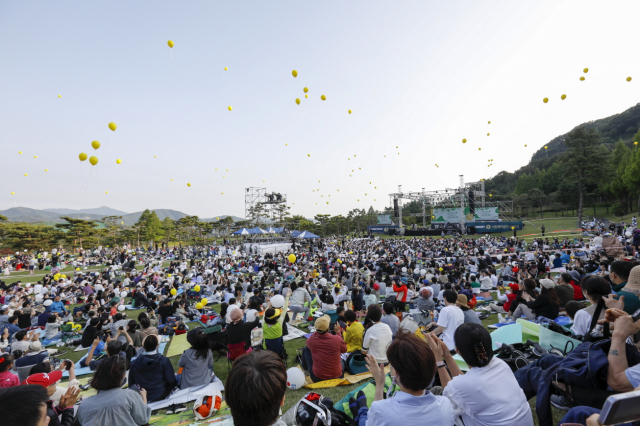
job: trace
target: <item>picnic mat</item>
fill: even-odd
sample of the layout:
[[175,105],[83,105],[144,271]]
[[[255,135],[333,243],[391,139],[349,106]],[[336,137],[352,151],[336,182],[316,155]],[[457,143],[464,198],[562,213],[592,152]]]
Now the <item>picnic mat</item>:
[[284,336],[283,337],[283,341],[286,342],[294,339],[299,338],[305,337],[306,332],[299,329],[290,325],[288,325],[288,335]]
[[[308,375],[305,379],[305,383],[304,387],[312,389],[318,389],[329,388],[338,386],[354,384],[373,377],[370,372],[361,373],[356,375],[352,375],[345,372],[344,378],[332,379],[314,383],[313,383]],[[390,368],[389,364],[385,368],[385,373],[389,375]]]
[[190,348],[190,344],[187,340],[187,333],[180,335],[174,335],[170,342],[168,352],[167,350],[166,356],[170,358],[175,356],[180,355],[186,350]]
[[504,344],[522,343],[522,325],[519,323],[512,324],[501,327],[497,330],[491,333],[491,336],[494,350],[500,348],[501,345]]
[[175,404],[184,404],[188,402],[194,401],[200,397],[207,395],[212,395],[215,390],[223,392],[224,390],[224,386],[221,380],[217,377],[215,377],[213,382],[205,385],[197,386],[193,386],[186,389],[182,389],[175,392],[165,399],[147,404],[153,410],[157,410],[168,407]]

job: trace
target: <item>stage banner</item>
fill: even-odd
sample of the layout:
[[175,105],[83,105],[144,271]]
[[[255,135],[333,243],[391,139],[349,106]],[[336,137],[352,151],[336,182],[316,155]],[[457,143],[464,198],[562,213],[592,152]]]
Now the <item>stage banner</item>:
[[377,224],[380,225],[393,225],[393,223],[391,219],[391,215],[387,214],[388,215],[379,215],[381,214],[377,215]]
[[432,217],[432,223],[444,223],[448,222],[455,223],[460,223],[464,221],[463,213],[464,213],[462,208],[433,208],[433,215],[435,218]]
[[459,223],[476,220],[483,221],[495,221],[499,220],[499,209],[496,207],[475,207],[475,214],[471,214],[469,206],[464,208],[435,208],[432,215],[436,217],[431,219],[433,223],[444,223],[448,222],[453,223]]

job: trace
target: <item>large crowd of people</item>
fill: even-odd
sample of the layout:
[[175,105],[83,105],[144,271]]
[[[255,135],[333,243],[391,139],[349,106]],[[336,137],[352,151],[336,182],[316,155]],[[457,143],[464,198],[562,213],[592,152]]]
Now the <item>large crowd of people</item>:
[[[498,354],[480,316],[494,318],[498,326],[519,318],[545,325],[565,316],[572,320],[566,334],[579,341],[596,342],[611,337],[605,390],[625,393],[640,385],[640,356],[632,343],[640,325],[631,318],[640,307],[639,231],[627,231],[616,237],[624,252],[615,258],[602,249],[602,237],[516,239],[502,237],[381,239],[332,237],[305,244],[296,241],[283,253],[260,253],[255,246],[233,241],[202,247],[98,247],[72,256],[61,248],[22,253],[0,260],[0,269],[9,283],[0,280],[0,418],[9,425],[45,424],[80,425],[144,425],[152,416],[148,404],[164,400],[177,390],[206,385],[214,380],[215,337],[224,334],[224,346],[233,365],[225,384],[225,399],[237,425],[306,424],[302,411],[321,406],[328,410],[318,421],[337,414],[331,403],[296,403],[294,416],[279,418],[287,386],[285,337],[292,326],[307,329],[310,335],[297,358],[312,383],[370,371],[375,384],[373,400],[360,391],[349,400],[350,415],[359,425],[414,424],[428,420],[435,424],[496,425],[532,425],[535,414],[543,425],[549,424],[543,412],[532,413],[528,400],[538,395],[546,371],[572,357],[546,354],[516,370]],[[585,407],[568,392],[556,392],[550,398],[552,405],[568,411],[566,419],[583,424],[602,407]],[[187,333],[190,347],[180,355],[177,372],[169,358],[159,351],[161,339]],[[78,363],[60,362],[44,347],[53,343],[85,347],[88,353]],[[77,366],[91,369],[90,385],[98,394],[80,400]],[[25,283],[10,276],[24,265],[39,279]],[[178,402],[167,407],[167,414],[185,412],[186,405]],[[59,386],[63,371],[68,371],[67,388]],[[141,312],[134,318],[127,316],[127,307]],[[200,321],[203,327],[189,328],[189,321]]]

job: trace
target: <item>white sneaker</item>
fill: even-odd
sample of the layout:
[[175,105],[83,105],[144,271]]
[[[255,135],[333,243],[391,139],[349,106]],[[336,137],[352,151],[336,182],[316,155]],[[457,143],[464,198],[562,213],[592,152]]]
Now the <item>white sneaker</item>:
[[499,313],[497,314],[498,318],[498,322],[501,323],[505,323],[508,321],[502,316],[503,315]]

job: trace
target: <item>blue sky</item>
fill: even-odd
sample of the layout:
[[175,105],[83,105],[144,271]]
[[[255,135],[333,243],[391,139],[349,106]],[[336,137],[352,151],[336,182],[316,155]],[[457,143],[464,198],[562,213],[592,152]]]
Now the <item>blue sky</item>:
[[[343,213],[356,207],[381,209],[390,204],[388,194],[402,184],[404,190],[437,189],[456,186],[461,173],[468,182],[521,167],[545,142],[583,122],[618,113],[640,102],[640,40],[636,31],[639,2],[442,1],[241,2],[205,1],[173,2],[78,1],[60,2],[7,1],[0,3],[0,34],[4,40],[0,65],[0,116],[3,122],[0,143],[3,177],[0,181],[0,210],[16,206],[86,208],[104,205],[130,212],[148,208],[169,208],[204,217],[226,214],[244,216],[244,187],[257,186],[287,194],[294,214]],[[77,159],[81,151],[100,158],[96,167]],[[107,129],[109,121],[119,125],[115,133]],[[91,149],[93,139],[101,142],[100,150]],[[303,87],[309,87],[309,99],[304,99]]]

